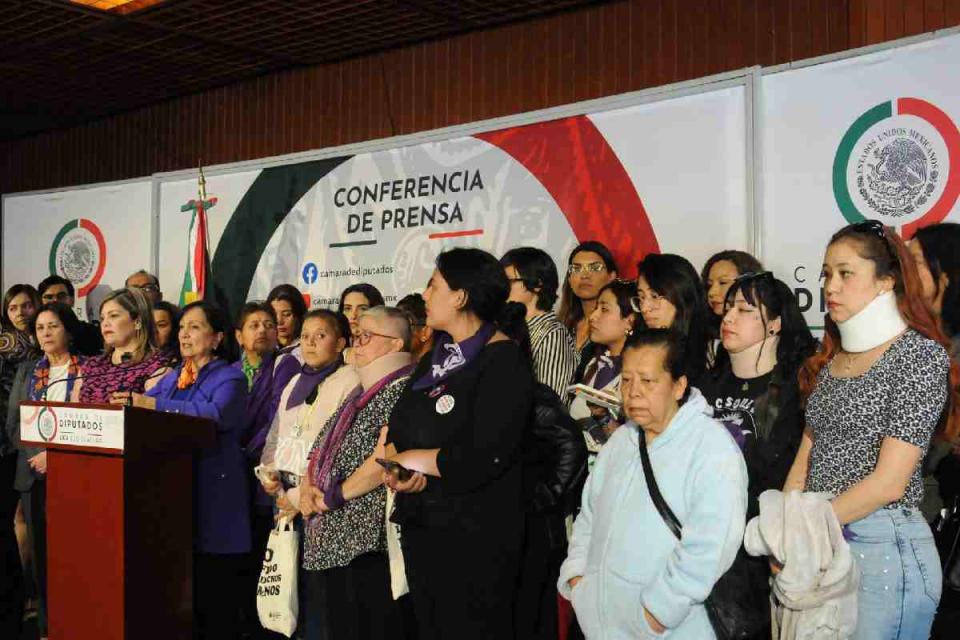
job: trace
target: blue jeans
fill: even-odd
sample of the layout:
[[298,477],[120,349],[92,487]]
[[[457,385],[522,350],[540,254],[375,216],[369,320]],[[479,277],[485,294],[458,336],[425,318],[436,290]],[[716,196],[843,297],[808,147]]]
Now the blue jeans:
[[858,602],[858,620],[854,640],[924,640],[928,638],[941,593],[942,577],[938,553],[929,527],[919,511],[914,509],[882,509],[848,526],[853,535],[850,544],[861,573],[861,581]]

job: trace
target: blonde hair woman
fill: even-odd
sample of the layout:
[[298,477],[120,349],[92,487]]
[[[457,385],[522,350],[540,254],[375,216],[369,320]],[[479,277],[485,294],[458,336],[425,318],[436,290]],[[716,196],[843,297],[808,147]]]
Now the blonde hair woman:
[[83,377],[74,388],[73,399],[86,403],[109,403],[111,393],[117,391],[142,392],[152,387],[168,369],[169,354],[158,348],[153,314],[147,298],[139,289],[129,288],[112,291],[100,304],[100,327],[105,347],[104,355],[88,359],[85,365]]

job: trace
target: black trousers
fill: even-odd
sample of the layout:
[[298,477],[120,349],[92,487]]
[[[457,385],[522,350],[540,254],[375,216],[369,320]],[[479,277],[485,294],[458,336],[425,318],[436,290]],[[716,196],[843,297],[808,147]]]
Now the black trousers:
[[20,637],[23,618],[23,572],[14,527],[14,518],[19,495],[13,485],[16,466],[17,454],[0,455],[0,638],[8,638],[15,639]]
[[390,576],[387,555],[381,552],[365,554],[356,558],[346,566],[317,571],[305,571],[306,589],[306,602],[299,608],[306,640],[405,640],[404,627],[399,606],[392,598],[390,586]]
[[194,553],[194,639],[199,640],[237,640],[241,635],[241,614],[247,583],[244,579],[249,565],[249,554],[212,554]]
[[36,478],[33,485],[29,491],[20,493],[20,499],[30,541],[32,558],[31,562],[32,578],[37,591],[38,609],[38,628],[41,635],[46,635],[48,619],[47,604],[47,536],[46,513],[46,481],[45,477]]
[[491,531],[467,531],[460,529],[435,529],[405,525],[402,530],[401,543],[420,640],[510,640],[513,636],[513,610],[523,533],[522,521],[514,525],[504,521]]
[[567,549],[565,535],[551,535],[551,528],[563,530],[563,517],[558,514],[532,515],[527,516],[517,595],[514,605],[515,636],[519,640],[557,640],[558,633],[557,583],[561,564],[565,558]]

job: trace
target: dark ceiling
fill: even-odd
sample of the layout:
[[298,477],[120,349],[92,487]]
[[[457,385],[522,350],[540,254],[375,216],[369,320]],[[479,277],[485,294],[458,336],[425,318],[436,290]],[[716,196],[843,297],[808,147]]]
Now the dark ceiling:
[[60,0],[0,0],[0,139],[10,139],[53,128],[63,127],[274,71],[335,61],[360,55],[601,2],[597,0],[169,0],[128,15],[106,13]]

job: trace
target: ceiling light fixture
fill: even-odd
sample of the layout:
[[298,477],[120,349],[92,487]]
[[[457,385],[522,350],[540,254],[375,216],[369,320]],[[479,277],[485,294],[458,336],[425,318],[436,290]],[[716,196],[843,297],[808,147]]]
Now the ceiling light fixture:
[[69,0],[74,4],[86,6],[103,12],[123,15],[130,14],[163,2],[163,0]]

